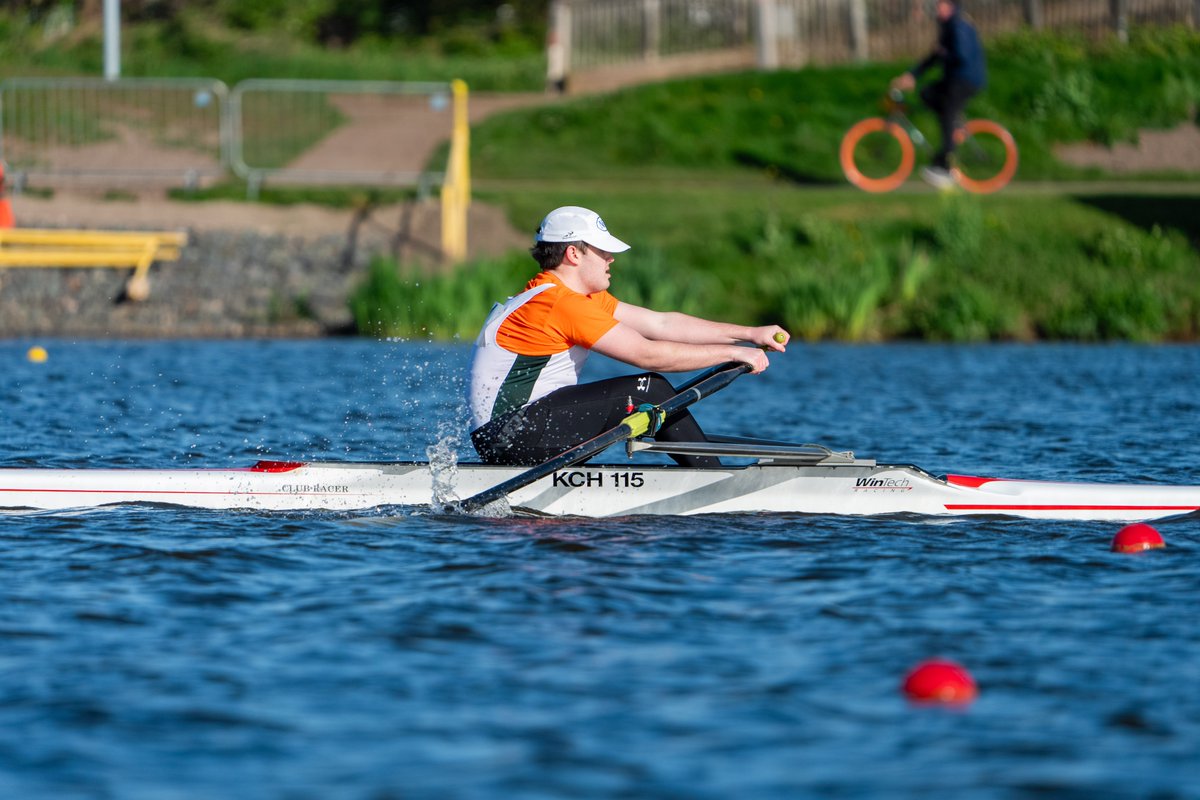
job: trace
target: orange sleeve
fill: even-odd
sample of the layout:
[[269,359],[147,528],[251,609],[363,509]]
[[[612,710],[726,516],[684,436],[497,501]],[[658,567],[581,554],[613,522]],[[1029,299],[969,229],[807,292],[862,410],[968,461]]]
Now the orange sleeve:
[[602,307],[607,314],[614,315],[619,302],[618,299],[607,291],[604,291],[588,296],[593,300],[600,302]]
[[612,315],[617,303],[616,299],[609,293],[603,292],[590,296],[568,293],[559,298],[547,323],[564,341],[591,349],[596,342],[618,323]]

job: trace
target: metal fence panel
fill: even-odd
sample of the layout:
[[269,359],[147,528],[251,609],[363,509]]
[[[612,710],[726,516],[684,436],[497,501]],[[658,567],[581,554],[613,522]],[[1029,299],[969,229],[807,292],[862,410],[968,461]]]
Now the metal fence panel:
[[821,65],[845,62],[851,59],[854,51],[850,16],[851,4],[845,0],[781,0],[773,7],[776,16],[775,29],[779,39],[778,51],[780,63],[787,65]]
[[[568,75],[576,82],[582,73],[613,67],[673,58],[680,54],[717,53],[756,45],[760,67],[826,65],[860,60],[903,61],[929,52],[935,40],[934,0],[554,0],[551,20],[569,22],[551,32],[556,58],[549,76],[552,85],[564,84]],[[1130,25],[1200,25],[1200,0],[970,0],[965,8],[985,37],[1026,27],[1078,31],[1091,36],[1114,32],[1124,37]]]
[[646,40],[643,0],[614,0],[610,2],[573,6],[571,40],[574,45],[571,51],[571,65],[586,68],[645,58]]
[[717,49],[738,48],[752,45],[754,40],[753,5],[749,0],[660,0],[662,22],[658,35],[659,43],[658,52],[667,56]]
[[125,79],[114,81],[85,78],[11,78],[0,82],[0,155],[12,175],[50,177],[163,179],[193,184],[202,177],[221,175],[226,171],[228,143],[223,111],[228,93],[225,83],[211,79]]
[[445,162],[431,166],[430,159],[452,135],[454,114],[450,83],[427,83],[368,81],[245,80],[231,92],[232,168],[254,186],[266,181],[292,183],[392,185],[416,185],[427,189],[444,180]]

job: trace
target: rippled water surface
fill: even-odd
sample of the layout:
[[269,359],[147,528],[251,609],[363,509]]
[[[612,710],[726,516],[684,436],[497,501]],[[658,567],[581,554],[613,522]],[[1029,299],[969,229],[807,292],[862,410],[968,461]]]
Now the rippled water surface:
[[[1113,523],[751,516],[586,520],[468,518],[413,508],[385,514],[248,514],[140,507],[0,517],[0,796],[51,798],[732,797],[1200,798],[1200,519],[1158,522],[1169,547],[1140,557],[1110,554]],[[1076,347],[796,346],[763,376],[744,377],[696,409],[709,430],[817,442],[927,469],[1019,477],[1200,483],[1200,348]],[[422,459],[433,444],[464,450],[462,388],[469,348],[350,340],[309,342],[47,343],[47,363],[26,362],[27,342],[0,342],[0,466],[243,466],[257,458]],[[977,702],[957,710],[913,706],[897,690],[909,667],[936,654],[963,662],[981,685]]]

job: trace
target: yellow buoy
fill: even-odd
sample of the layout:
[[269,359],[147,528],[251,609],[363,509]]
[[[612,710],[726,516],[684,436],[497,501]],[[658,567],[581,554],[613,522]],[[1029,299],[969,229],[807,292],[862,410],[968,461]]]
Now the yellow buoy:
[[27,360],[33,363],[43,363],[47,361],[48,357],[48,353],[42,346],[32,346],[27,352]]

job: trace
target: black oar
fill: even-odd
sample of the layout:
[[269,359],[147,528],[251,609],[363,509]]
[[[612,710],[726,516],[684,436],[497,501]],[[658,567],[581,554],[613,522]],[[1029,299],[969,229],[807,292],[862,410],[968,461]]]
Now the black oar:
[[658,415],[660,425],[662,420],[725,387],[740,375],[751,370],[751,365],[741,362],[729,362],[699,376],[684,387],[675,395],[658,405],[644,411],[638,411],[628,416],[616,427],[566,451],[548,461],[463,501],[459,506],[466,511],[473,511],[532,483],[558,470],[565,469],[589,458],[616,443],[642,435],[651,429],[652,415]]

